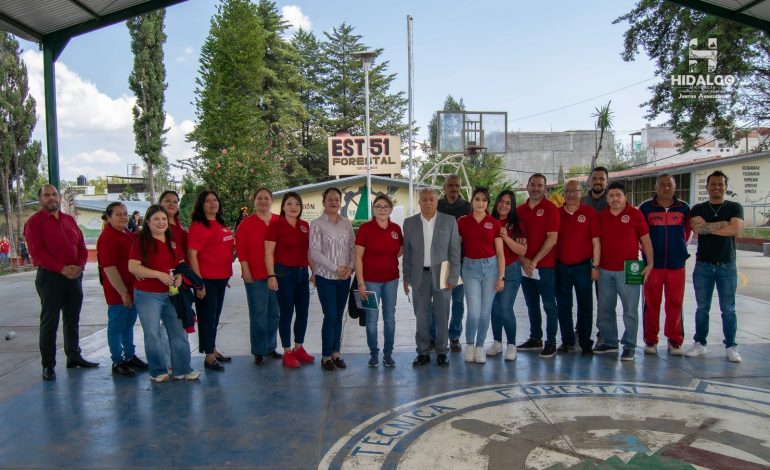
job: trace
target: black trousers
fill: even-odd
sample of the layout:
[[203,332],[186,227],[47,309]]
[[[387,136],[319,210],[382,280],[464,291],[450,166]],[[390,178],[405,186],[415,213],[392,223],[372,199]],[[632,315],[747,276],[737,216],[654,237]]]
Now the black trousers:
[[79,318],[83,299],[82,282],[82,275],[76,279],[69,279],[58,273],[39,268],[37,272],[35,283],[36,289],[40,298],[41,306],[39,344],[42,367],[54,367],[56,363],[56,340],[59,322],[59,314],[62,312],[64,345],[66,356],[73,359],[79,357],[81,352],[79,345]]
[[199,344],[199,351],[205,354],[213,354],[216,348],[216,336],[225,295],[229,278],[223,279],[204,279],[203,280],[206,292],[206,296],[202,299],[196,298],[195,303],[198,322]]

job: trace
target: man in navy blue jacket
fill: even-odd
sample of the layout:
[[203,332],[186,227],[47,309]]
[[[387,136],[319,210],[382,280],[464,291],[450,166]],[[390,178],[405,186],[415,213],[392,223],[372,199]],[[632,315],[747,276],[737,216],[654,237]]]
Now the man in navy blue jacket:
[[687,245],[690,235],[689,221],[690,213],[689,205],[675,197],[676,184],[673,176],[669,174],[660,174],[656,180],[656,195],[643,203],[640,208],[648,225],[654,253],[653,269],[644,285],[643,325],[646,354],[655,354],[660,327],[660,308],[663,295],[665,289],[665,316],[664,333],[668,340],[668,352],[673,355],[682,355],[683,332],[682,321],[682,309],[685,285],[685,264],[688,257]]

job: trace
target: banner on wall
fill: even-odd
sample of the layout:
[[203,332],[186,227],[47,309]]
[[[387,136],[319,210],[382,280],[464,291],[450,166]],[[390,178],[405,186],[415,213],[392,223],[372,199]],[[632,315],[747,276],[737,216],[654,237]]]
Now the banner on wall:
[[[366,137],[360,136],[341,135],[328,138],[328,167],[330,176],[356,175],[365,174],[367,170],[366,159]],[[370,146],[371,174],[399,174],[401,170],[401,142],[399,136],[377,135],[369,138]]]

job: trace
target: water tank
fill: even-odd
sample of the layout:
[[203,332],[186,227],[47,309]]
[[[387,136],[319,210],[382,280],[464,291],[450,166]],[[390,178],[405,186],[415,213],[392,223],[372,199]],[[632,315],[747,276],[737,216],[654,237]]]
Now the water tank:
[[86,186],[87,184],[87,180],[86,176],[82,175],[79,175],[76,180],[78,186]]

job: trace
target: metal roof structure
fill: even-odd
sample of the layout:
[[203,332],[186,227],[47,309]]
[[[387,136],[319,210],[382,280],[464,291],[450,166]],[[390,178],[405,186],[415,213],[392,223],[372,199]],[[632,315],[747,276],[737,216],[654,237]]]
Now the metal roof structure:
[[187,0],[1,0],[0,5],[0,30],[7,31],[21,38],[39,43],[43,51],[47,149],[49,181],[59,187],[59,168],[57,122],[55,98],[55,63],[71,38],[124,21],[129,18],[181,3]]
[[667,0],[673,3],[727,19],[735,22],[754,27],[770,34],[770,0]]

